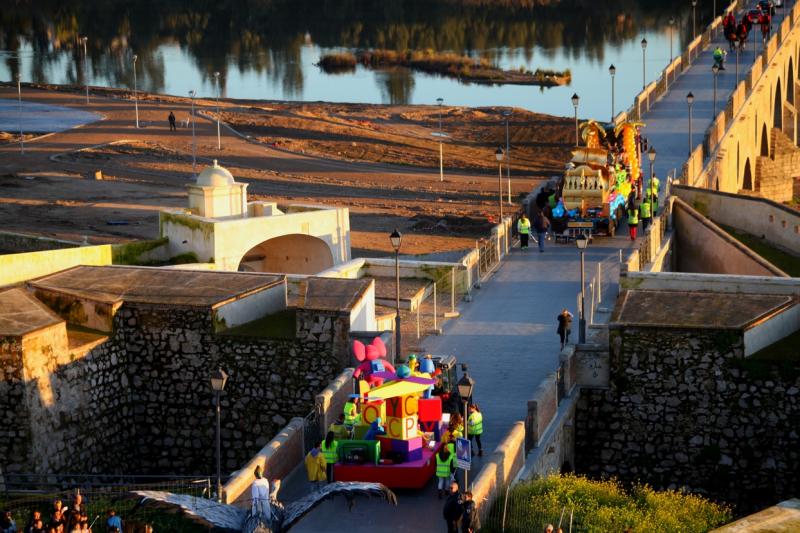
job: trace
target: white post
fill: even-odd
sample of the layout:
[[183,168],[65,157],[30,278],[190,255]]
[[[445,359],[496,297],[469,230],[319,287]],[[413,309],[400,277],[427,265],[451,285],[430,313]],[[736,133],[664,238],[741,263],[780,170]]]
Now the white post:
[[595,305],[595,282],[593,281],[589,283],[590,296],[590,303],[591,301],[589,312],[589,323],[591,326],[594,322],[593,321]]
[[437,311],[438,313],[437,304],[437,284],[435,281],[433,284],[433,312],[434,326],[434,330],[438,335],[438,322]]
[[421,338],[420,337],[420,312],[421,302],[417,305],[416,314],[416,319],[417,335],[417,339]]
[[597,270],[597,277],[598,293],[597,302],[598,304],[602,303],[602,291],[601,287],[602,271],[602,263],[598,261]]
[[[511,184],[510,175],[508,178],[508,204],[510,205],[512,204],[511,191]],[[507,168],[510,168],[510,166],[507,166]]]
[[454,266],[451,270],[451,312],[455,314],[455,268]]
[[622,263],[623,261],[623,254],[622,249],[619,249],[619,263]]
[[443,144],[440,140],[439,146],[440,158],[440,182],[443,182]]

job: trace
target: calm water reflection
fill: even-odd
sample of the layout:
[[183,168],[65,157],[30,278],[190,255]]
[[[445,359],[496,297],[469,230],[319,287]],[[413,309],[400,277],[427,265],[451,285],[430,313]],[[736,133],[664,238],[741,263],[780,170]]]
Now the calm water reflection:
[[[616,67],[617,110],[628,106],[642,85],[642,37],[647,37],[646,74],[649,82],[667,64],[670,52],[669,18],[674,15],[674,55],[691,36],[691,7],[675,9],[676,2],[653,0],[253,0],[246,2],[199,2],[187,0],[140,0],[125,3],[90,0],[41,0],[6,6],[0,12],[0,80],[12,80],[19,72],[23,79],[43,83],[84,83],[84,68],[92,85],[133,87],[131,54],[138,53],[137,70],[138,86],[143,90],[183,95],[193,88],[206,97],[216,95],[214,72],[219,70],[222,95],[238,98],[385,103],[432,103],[441,95],[449,105],[511,105],[553,114],[572,115],[571,94],[576,91],[581,97],[580,115],[606,119],[610,113],[610,79],[606,68],[613,62]],[[313,64],[329,50],[353,49],[360,47],[448,50],[489,57],[503,67],[572,69],[573,85],[543,90],[535,87],[464,84],[452,79],[404,70],[372,71],[361,68],[347,74],[325,74]],[[84,63],[81,35],[87,35],[88,60]],[[698,10],[698,25],[711,16]]]

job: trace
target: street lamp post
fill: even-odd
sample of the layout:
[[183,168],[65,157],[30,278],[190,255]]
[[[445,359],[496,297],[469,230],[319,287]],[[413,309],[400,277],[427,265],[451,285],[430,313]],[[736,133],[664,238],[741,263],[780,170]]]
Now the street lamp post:
[[692,0],[691,5],[692,3],[692,24],[693,36],[693,40],[696,39],[696,10],[697,0]]
[[713,80],[713,105],[712,124],[715,119],[717,114],[716,110],[717,98],[717,79],[719,71],[719,67],[715,64],[712,66]]
[[615,114],[615,80],[616,68],[613,64],[608,68],[611,78],[611,123],[614,124]]
[[442,112],[443,98],[439,97],[436,101],[437,101],[439,113],[439,134],[443,133],[442,128]]
[[217,501],[222,502],[221,464],[221,413],[220,398],[228,378],[228,376],[221,368],[211,373],[211,386],[215,396],[216,418],[216,447],[217,487]]
[[646,87],[646,50],[648,42],[645,37],[641,41],[642,53],[643,60],[642,64],[643,82],[643,91]]
[[219,108],[219,101],[221,90],[219,78],[220,74],[217,70],[214,75],[216,81],[217,89],[216,105],[217,123],[218,150],[221,150],[220,121]]
[[579,136],[578,113],[578,109],[580,98],[575,92],[571,98],[574,109],[575,129],[575,145],[579,147]]
[[135,53],[133,56],[133,62],[134,84],[134,92],[135,114],[136,127],[138,130],[139,126],[138,103],[137,96],[137,79],[136,64],[138,57]]
[[18,91],[18,119],[19,127],[20,143],[20,147],[21,155],[24,155],[24,140],[22,118],[22,113],[21,90],[21,74],[17,74],[16,76]]
[[585,234],[581,234],[576,239],[576,245],[580,253],[581,292],[580,293],[581,300],[579,318],[579,342],[583,345],[586,341],[586,331],[585,308],[585,269],[584,254],[588,244],[588,239]]
[[439,97],[436,101],[438,105],[439,113],[439,131],[432,134],[434,136],[438,137],[439,139],[440,178],[440,182],[443,182],[443,139],[447,137],[447,134],[444,134],[442,130],[442,112],[443,98]]
[[502,147],[498,147],[495,153],[496,158],[499,164],[499,178],[498,182],[499,186],[499,223],[503,225],[503,206],[502,195],[503,197],[502,178],[503,175],[502,170],[502,163],[505,155]]
[[399,253],[402,239],[402,235],[396,227],[390,236],[390,240],[395,253],[395,275],[396,289],[395,293],[396,299],[395,336],[395,358],[401,357],[401,328],[400,305],[400,288]]
[[88,62],[87,45],[88,37],[84,35],[81,39],[83,45],[84,55],[84,74],[86,89],[86,104],[89,105],[89,91],[88,68]]
[[689,149],[689,156],[690,158],[693,150],[692,137],[692,109],[694,100],[694,96],[692,92],[689,92],[687,96],[688,111],[689,115],[688,129]]
[[504,110],[503,115],[505,119],[506,133],[506,156],[507,162],[506,166],[507,172],[507,180],[508,204],[512,205],[511,194],[510,164],[510,151],[509,128],[509,121],[512,114],[512,110]]
[[[467,374],[467,365],[462,363],[462,370],[463,374],[461,378],[457,383],[459,395],[464,404],[464,438],[469,440],[468,429],[468,406],[473,394],[474,384],[474,380]],[[468,491],[468,470],[464,469],[464,491]]]
[[648,195],[651,201],[651,205],[653,204],[652,185],[652,181],[654,174],[654,164],[656,157],[656,151],[652,145],[651,145],[647,153],[650,164],[650,178],[648,184]]
[[191,99],[191,110],[192,132],[192,171],[194,176],[196,176],[196,144],[195,129],[194,106],[194,99],[196,94],[196,90],[190,90],[188,93]]
[[674,58],[673,49],[673,28],[675,21],[674,17],[670,17],[669,22],[669,29],[670,51],[670,63],[672,62]]

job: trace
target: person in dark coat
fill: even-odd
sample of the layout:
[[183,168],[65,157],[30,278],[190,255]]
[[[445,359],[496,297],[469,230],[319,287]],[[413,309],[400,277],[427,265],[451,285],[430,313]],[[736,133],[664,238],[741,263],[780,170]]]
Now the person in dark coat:
[[462,497],[459,491],[459,486],[457,481],[451,482],[450,491],[444,504],[443,511],[443,516],[446,522],[449,533],[459,533],[459,528],[462,522],[462,518],[464,514],[464,510]]
[[462,520],[462,533],[474,533],[480,529],[480,521],[475,503],[473,499],[471,491],[466,491],[464,494],[463,508],[464,512]]
[[561,349],[563,349],[568,342],[571,331],[571,327],[573,315],[565,307],[557,318],[558,324],[557,333],[559,334],[561,342]]
[[170,131],[176,131],[176,118],[173,112],[171,111],[168,117]]
[[551,226],[551,222],[544,212],[540,212],[535,216],[534,221],[534,228],[538,236],[538,243],[540,252],[544,252],[544,243],[547,232]]

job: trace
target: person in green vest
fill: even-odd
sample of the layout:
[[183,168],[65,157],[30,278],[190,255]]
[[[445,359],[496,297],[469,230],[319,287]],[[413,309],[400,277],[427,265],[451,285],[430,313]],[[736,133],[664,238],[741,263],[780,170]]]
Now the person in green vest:
[[352,431],[353,427],[356,423],[358,414],[357,411],[356,402],[359,396],[354,394],[348,398],[348,401],[344,404],[343,412],[344,418],[343,422],[348,431]]
[[333,467],[336,462],[338,462],[338,443],[335,439],[334,433],[330,430],[321,445],[321,450],[326,462],[326,476],[329,483],[333,482]]
[[527,216],[523,213],[518,221],[517,226],[517,230],[520,236],[521,249],[527,249],[528,247],[531,225],[530,221]]
[[650,200],[649,196],[645,196],[644,200],[639,207],[639,212],[642,224],[642,228],[643,234],[647,229],[651,221],[652,215],[652,209]]
[[329,431],[333,432],[336,440],[344,440],[350,438],[350,432],[347,428],[344,423],[344,414],[340,414],[336,421],[330,424]]
[[[471,442],[474,438],[478,447],[478,456],[483,456],[481,437],[483,430],[483,421],[482,414],[477,404],[471,404],[469,407],[469,413],[467,422],[468,428],[467,434]],[[475,452],[473,447],[472,453],[474,456]]]
[[627,214],[627,222],[629,229],[631,241],[636,239],[638,223],[639,223],[639,209],[634,205],[628,207]]
[[451,480],[451,473],[454,468],[455,454],[451,453],[447,446],[442,445],[436,455],[436,472],[439,499],[442,499],[446,492]]
[[649,191],[649,196],[651,197],[652,213],[654,217],[657,214],[659,198],[659,193],[660,181],[655,175],[651,177]]

